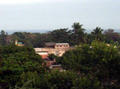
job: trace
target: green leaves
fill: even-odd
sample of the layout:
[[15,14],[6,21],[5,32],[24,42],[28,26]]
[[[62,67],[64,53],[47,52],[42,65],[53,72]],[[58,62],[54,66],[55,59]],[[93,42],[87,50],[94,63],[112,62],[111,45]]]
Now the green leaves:
[[[63,72],[55,71],[50,71],[52,72],[47,72],[43,75],[38,75],[37,72],[31,72],[23,73],[21,76],[19,81],[18,82],[17,86],[21,88],[28,89],[28,88],[31,89],[29,88],[40,89],[103,89],[100,86],[100,82],[96,79],[91,79],[89,76],[85,77],[86,76],[82,77],[81,77],[77,74],[73,72],[67,71]],[[20,81],[22,82],[19,82]]]
[[6,81],[9,85],[14,86],[16,82],[17,82],[20,76],[23,72],[29,72],[27,71],[31,72],[30,71],[32,72],[37,71],[39,73],[43,73],[44,69],[42,66],[42,60],[40,56],[36,54],[35,53],[33,48],[28,47],[24,47],[10,46],[6,46],[4,47],[0,47],[0,54],[2,61],[1,60],[0,74],[1,78],[0,79],[2,81]]
[[[109,45],[105,43],[97,41],[93,41],[91,45],[85,44],[82,45],[77,47],[77,48],[71,51],[66,52],[60,59],[61,62],[60,62],[65,69],[69,70],[73,70],[81,74],[82,75],[90,75],[95,78],[97,78],[101,81],[101,85],[102,83],[104,87],[107,86],[114,86],[112,85],[111,85],[110,80],[111,82],[115,80],[117,81],[116,84],[119,83],[120,79],[119,76],[120,72],[119,74],[120,68],[120,52],[117,46],[115,48],[115,45],[109,44]],[[108,85],[105,84],[107,83]]]

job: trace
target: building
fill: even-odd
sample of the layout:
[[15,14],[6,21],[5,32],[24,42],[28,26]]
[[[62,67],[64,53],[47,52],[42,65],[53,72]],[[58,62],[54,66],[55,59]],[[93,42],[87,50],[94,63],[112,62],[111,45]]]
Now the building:
[[24,43],[22,42],[18,42],[18,40],[15,40],[15,45],[18,46],[24,46]]
[[55,64],[56,63],[56,59],[52,60],[46,59],[45,62],[46,67],[50,67],[50,66]]
[[57,56],[61,56],[67,51],[71,48],[70,47],[68,43],[53,43],[49,42],[51,43],[46,43],[45,46],[45,48],[34,48],[36,53],[40,55],[42,55],[40,56],[44,59],[47,58],[49,54],[53,54]]
[[57,70],[61,72],[67,71],[63,69],[61,65],[54,65],[54,64],[48,67],[52,70]]

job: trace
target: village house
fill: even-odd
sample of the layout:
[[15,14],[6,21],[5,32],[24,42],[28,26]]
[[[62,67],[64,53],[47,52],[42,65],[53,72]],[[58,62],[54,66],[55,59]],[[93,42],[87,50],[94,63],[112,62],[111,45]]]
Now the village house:
[[45,47],[43,48],[34,48],[35,52],[42,57],[43,60],[45,60],[45,65],[51,69],[54,69],[63,70],[61,66],[59,65],[55,65],[56,61],[56,59],[51,60],[47,57],[51,54],[53,54],[57,56],[62,56],[66,51],[70,50],[70,48],[69,43],[58,43],[48,42],[50,43],[45,43]]
[[24,43],[22,42],[18,42],[18,40],[15,40],[15,45],[18,46],[24,46]]
[[45,48],[34,48],[36,53],[40,55],[43,59],[46,59],[47,58],[49,54],[53,54],[57,56],[61,56],[67,51],[70,49],[69,43],[53,43],[49,42],[51,43],[46,43],[45,46]]

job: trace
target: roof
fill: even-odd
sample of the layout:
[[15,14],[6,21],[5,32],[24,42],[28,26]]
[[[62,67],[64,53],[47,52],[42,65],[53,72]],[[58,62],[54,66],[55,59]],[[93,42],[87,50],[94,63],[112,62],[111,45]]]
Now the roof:
[[61,67],[60,63],[59,65],[50,65],[53,67],[59,67],[57,66]]
[[56,45],[69,45],[69,43],[56,43]]
[[18,44],[23,44],[23,42],[18,42]]
[[52,42],[49,42],[45,43],[45,46],[53,46],[57,43]]

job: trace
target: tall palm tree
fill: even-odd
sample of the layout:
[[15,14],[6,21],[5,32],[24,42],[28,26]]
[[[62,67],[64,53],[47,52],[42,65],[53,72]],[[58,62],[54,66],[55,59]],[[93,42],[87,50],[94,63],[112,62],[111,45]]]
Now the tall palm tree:
[[96,27],[91,33],[95,38],[97,40],[101,40],[103,37],[103,33],[102,35],[103,29],[99,28],[101,27]]

